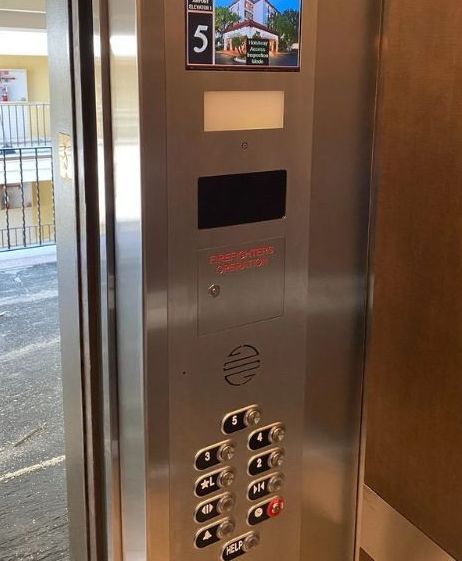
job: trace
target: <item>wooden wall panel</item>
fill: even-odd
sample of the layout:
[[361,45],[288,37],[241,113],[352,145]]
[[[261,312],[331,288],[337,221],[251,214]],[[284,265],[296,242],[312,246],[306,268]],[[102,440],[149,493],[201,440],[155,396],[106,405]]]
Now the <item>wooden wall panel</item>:
[[457,559],[462,559],[462,0],[385,0],[384,51],[376,160],[378,182],[375,262],[375,298],[368,375],[368,407],[366,483],[396,509]]

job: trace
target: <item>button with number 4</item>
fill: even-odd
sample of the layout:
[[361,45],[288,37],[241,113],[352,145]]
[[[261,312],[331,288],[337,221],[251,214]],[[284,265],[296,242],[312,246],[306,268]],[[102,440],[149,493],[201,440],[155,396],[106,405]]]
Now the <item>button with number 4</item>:
[[263,448],[272,444],[276,444],[281,443],[285,436],[285,427],[280,423],[270,425],[253,432],[249,437],[248,444],[249,449],[253,450],[257,450]]

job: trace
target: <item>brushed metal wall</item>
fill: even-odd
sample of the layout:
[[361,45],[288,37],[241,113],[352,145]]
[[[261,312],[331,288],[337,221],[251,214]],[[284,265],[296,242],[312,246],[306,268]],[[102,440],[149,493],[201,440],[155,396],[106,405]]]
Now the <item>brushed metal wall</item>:
[[459,0],[387,0],[385,13],[380,122],[378,131],[377,166],[378,187],[374,317],[369,367],[368,424],[366,483],[393,507],[457,559],[462,559],[462,406],[462,301],[460,294],[462,275],[462,157],[462,5]]

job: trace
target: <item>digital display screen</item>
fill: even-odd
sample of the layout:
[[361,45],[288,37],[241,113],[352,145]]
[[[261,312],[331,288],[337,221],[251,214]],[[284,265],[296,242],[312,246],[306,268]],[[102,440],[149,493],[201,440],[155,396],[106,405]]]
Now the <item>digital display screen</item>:
[[198,180],[198,229],[207,229],[246,224],[285,218],[286,212],[287,172],[283,170],[271,171],[209,177],[203,177]]
[[187,30],[186,65],[187,69],[253,70],[277,70],[281,71],[300,70],[301,18],[302,0],[186,0]]

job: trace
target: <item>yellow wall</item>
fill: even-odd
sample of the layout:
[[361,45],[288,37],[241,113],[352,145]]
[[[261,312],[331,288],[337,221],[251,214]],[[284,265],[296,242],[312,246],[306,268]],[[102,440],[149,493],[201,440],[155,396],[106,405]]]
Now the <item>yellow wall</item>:
[[36,56],[18,56],[0,55],[0,69],[27,69],[28,89],[29,101],[36,102],[49,102],[49,88],[48,65],[48,57]]

